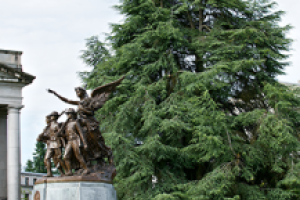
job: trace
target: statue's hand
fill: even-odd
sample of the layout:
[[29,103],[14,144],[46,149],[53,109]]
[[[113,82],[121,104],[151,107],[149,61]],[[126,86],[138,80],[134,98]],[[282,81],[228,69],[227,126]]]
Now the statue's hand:
[[55,94],[56,92],[50,89],[47,89],[48,92],[51,93]]
[[85,144],[84,147],[85,150],[89,149],[88,148],[87,144]]

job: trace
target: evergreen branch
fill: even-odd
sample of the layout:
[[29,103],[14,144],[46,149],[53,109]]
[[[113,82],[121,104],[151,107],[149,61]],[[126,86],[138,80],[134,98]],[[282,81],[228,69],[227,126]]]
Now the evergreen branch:
[[212,31],[211,30],[207,25],[202,25],[202,27],[206,28],[208,31]]
[[227,130],[226,132],[228,137],[228,141],[232,152],[233,152],[234,155],[236,155],[236,154],[233,148],[231,143],[231,139],[229,134]]

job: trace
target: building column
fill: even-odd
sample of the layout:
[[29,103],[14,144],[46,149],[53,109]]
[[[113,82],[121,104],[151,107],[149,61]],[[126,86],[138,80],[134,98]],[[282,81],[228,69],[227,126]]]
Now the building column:
[[6,199],[7,197],[7,112],[6,108],[4,109],[0,109],[0,199]]
[[17,105],[9,105],[8,107],[7,126],[7,190],[8,200],[20,200],[21,189],[20,185],[21,161],[21,154],[20,156],[21,148],[21,144],[20,139],[21,141],[20,132],[20,111],[23,106]]

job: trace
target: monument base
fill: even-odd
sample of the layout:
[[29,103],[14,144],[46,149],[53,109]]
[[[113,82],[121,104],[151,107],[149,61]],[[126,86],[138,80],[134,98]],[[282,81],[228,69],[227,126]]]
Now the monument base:
[[48,183],[43,183],[35,185],[32,192],[33,200],[117,200],[116,192],[112,184],[97,182],[91,182],[76,181],[72,182],[68,182]]

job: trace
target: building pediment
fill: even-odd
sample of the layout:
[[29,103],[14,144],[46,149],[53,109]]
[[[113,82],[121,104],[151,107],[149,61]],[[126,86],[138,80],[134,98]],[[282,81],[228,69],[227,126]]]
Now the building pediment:
[[0,62],[0,82],[20,83],[22,83],[26,85],[32,83],[32,82],[36,77],[24,72],[20,71],[16,69],[12,68],[6,64]]

